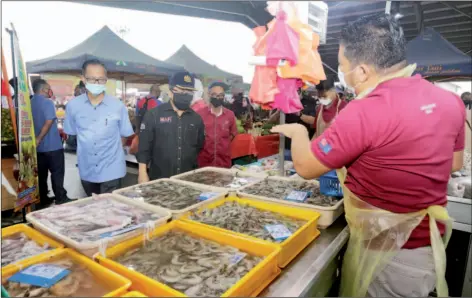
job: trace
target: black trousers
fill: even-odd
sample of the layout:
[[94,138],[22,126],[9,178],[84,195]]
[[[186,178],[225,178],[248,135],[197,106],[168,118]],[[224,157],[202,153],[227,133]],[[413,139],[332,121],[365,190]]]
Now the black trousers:
[[83,180],[81,180],[82,184],[83,187],[88,197],[92,196],[92,194],[97,194],[110,193],[115,190],[121,188],[121,180],[123,179],[119,178],[121,179],[117,179],[100,183],[96,183]]
[[52,203],[52,200],[48,196],[48,187],[47,183],[49,172],[51,173],[52,190],[54,191],[55,199],[59,201],[67,199],[67,192],[64,188],[65,164],[64,150],[62,149],[46,152],[37,152],[38,172],[38,177],[40,200],[41,203],[44,204]]

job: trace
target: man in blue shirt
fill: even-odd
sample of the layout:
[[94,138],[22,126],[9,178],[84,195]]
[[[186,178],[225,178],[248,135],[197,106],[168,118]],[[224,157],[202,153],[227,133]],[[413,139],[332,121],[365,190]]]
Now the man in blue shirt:
[[38,209],[47,207],[52,203],[52,199],[48,197],[48,189],[47,182],[49,171],[51,174],[51,182],[55,197],[55,203],[60,204],[72,201],[67,197],[67,193],[64,187],[65,163],[64,152],[61,138],[58,130],[56,114],[54,103],[49,99],[52,95],[52,91],[50,86],[44,79],[38,79],[33,82],[33,88],[34,96],[32,97],[31,104],[37,148],[38,174],[40,202]]
[[79,173],[82,181],[82,185],[87,195],[108,193],[121,187],[121,180],[126,174],[126,165],[122,139],[134,134],[125,105],[116,98],[106,94],[107,72],[104,65],[98,60],[87,60],[82,66],[82,80],[85,84],[87,92],[75,98],[67,104],[64,125],[65,134],[77,136],[77,152]]

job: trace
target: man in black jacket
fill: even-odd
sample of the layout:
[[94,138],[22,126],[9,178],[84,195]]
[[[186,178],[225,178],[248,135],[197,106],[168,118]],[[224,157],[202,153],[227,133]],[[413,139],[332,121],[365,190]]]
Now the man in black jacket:
[[[190,104],[193,98],[195,82],[193,76],[186,72],[178,72],[170,79],[169,86],[171,100],[167,103],[161,104],[158,107],[147,112],[140,126],[140,138],[137,159],[139,163],[139,171],[138,182],[141,183],[161,178],[165,178],[197,168],[197,157],[204,144],[205,138],[204,124],[200,116],[190,108]],[[148,164],[150,165],[148,175],[147,168]]]

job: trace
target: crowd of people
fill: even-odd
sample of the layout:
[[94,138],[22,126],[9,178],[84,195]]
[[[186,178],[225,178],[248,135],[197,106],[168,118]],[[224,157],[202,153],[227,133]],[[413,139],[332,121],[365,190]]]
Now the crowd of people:
[[[304,109],[300,113],[287,115],[286,124],[275,126],[271,132],[283,134],[292,141],[288,144],[297,173],[304,178],[311,179],[336,169],[344,191],[344,205],[351,233],[343,267],[342,294],[346,296],[427,296],[442,278],[437,254],[444,254],[444,245],[432,240],[429,234],[448,235],[450,226],[435,222],[447,223],[449,219],[445,210],[447,184],[451,173],[462,168],[465,138],[466,108],[470,109],[472,104],[470,92],[459,97],[434,85],[417,75],[412,76],[417,65],[406,63],[406,40],[402,29],[395,17],[388,15],[362,17],[346,26],[341,33],[338,76],[342,89],[329,79],[312,88],[299,91]],[[87,195],[110,192],[121,187],[121,180],[126,174],[124,144],[126,139],[136,133],[135,152],[139,165],[138,183],[171,176],[204,166],[231,167],[230,144],[237,133],[236,118],[254,114],[249,100],[240,93],[236,94],[232,103],[225,102],[226,84],[215,81],[208,86],[208,101],[195,96],[197,90],[194,76],[187,72],[176,73],[169,80],[169,102],[161,102],[159,85],[153,85],[148,96],[138,101],[136,109],[137,124],[134,130],[125,105],[116,98],[106,93],[107,69],[99,60],[89,60],[83,64],[81,83],[75,90],[76,97],[67,104],[63,131],[70,136],[76,136],[79,174]],[[41,200],[45,204],[51,203],[45,196],[47,172],[51,172],[57,204],[70,201],[63,187],[64,169],[64,156],[56,126],[54,107],[48,100],[51,90],[46,81],[38,80],[33,83],[34,95],[32,101],[33,116],[38,146],[38,160]],[[345,89],[355,93],[355,100],[347,104]],[[271,114],[270,121],[277,122],[280,114]],[[445,294],[439,283],[438,294]],[[377,274],[364,275],[365,271]]]

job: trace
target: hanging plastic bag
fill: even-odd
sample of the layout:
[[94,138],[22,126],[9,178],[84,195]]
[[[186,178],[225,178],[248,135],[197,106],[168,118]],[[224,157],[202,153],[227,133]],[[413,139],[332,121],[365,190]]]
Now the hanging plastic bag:
[[298,62],[294,67],[288,64],[278,67],[278,75],[283,78],[299,78],[305,81],[307,81],[313,84],[319,84],[320,80],[325,80],[326,76],[323,68],[320,56],[317,50],[319,43],[319,36],[313,32],[310,26],[301,22],[297,16],[295,7],[293,7],[292,12],[288,18],[288,25],[299,34],[299,49]]
[[300,101],[300,98],[297,91],[301,86],[301,80],[297,79],[288,79],[277,77],[277,86],[280,91],[279,93],[275,95],[275,100],[272,106],[275,109],[279,109],[283,112],[287,114],[296,113],[303,110],[303,106]]
[[[277,71],[275,67],[261,66],[256,66],[254,75],[249,94],[250,99],[255,103],[259,104],[264,107],[268,105],[274,101],[274,97],[278,92],[276,80],[277,78]],[[257,38],[256,42],[253,47],[255,56],[264,56],[266,49],[266,38],[267,38],[265,26],[257,27],[253,30]]]
[[274,26],[271,34],[267,37],[266,56],[266,62],[267,66],[276,67],[278,66],[280,60],[286,60],[292,67],[298,63],[299,45],[299,34],[287,24],[287,15],[284,11],[280,10],[277,14]]

